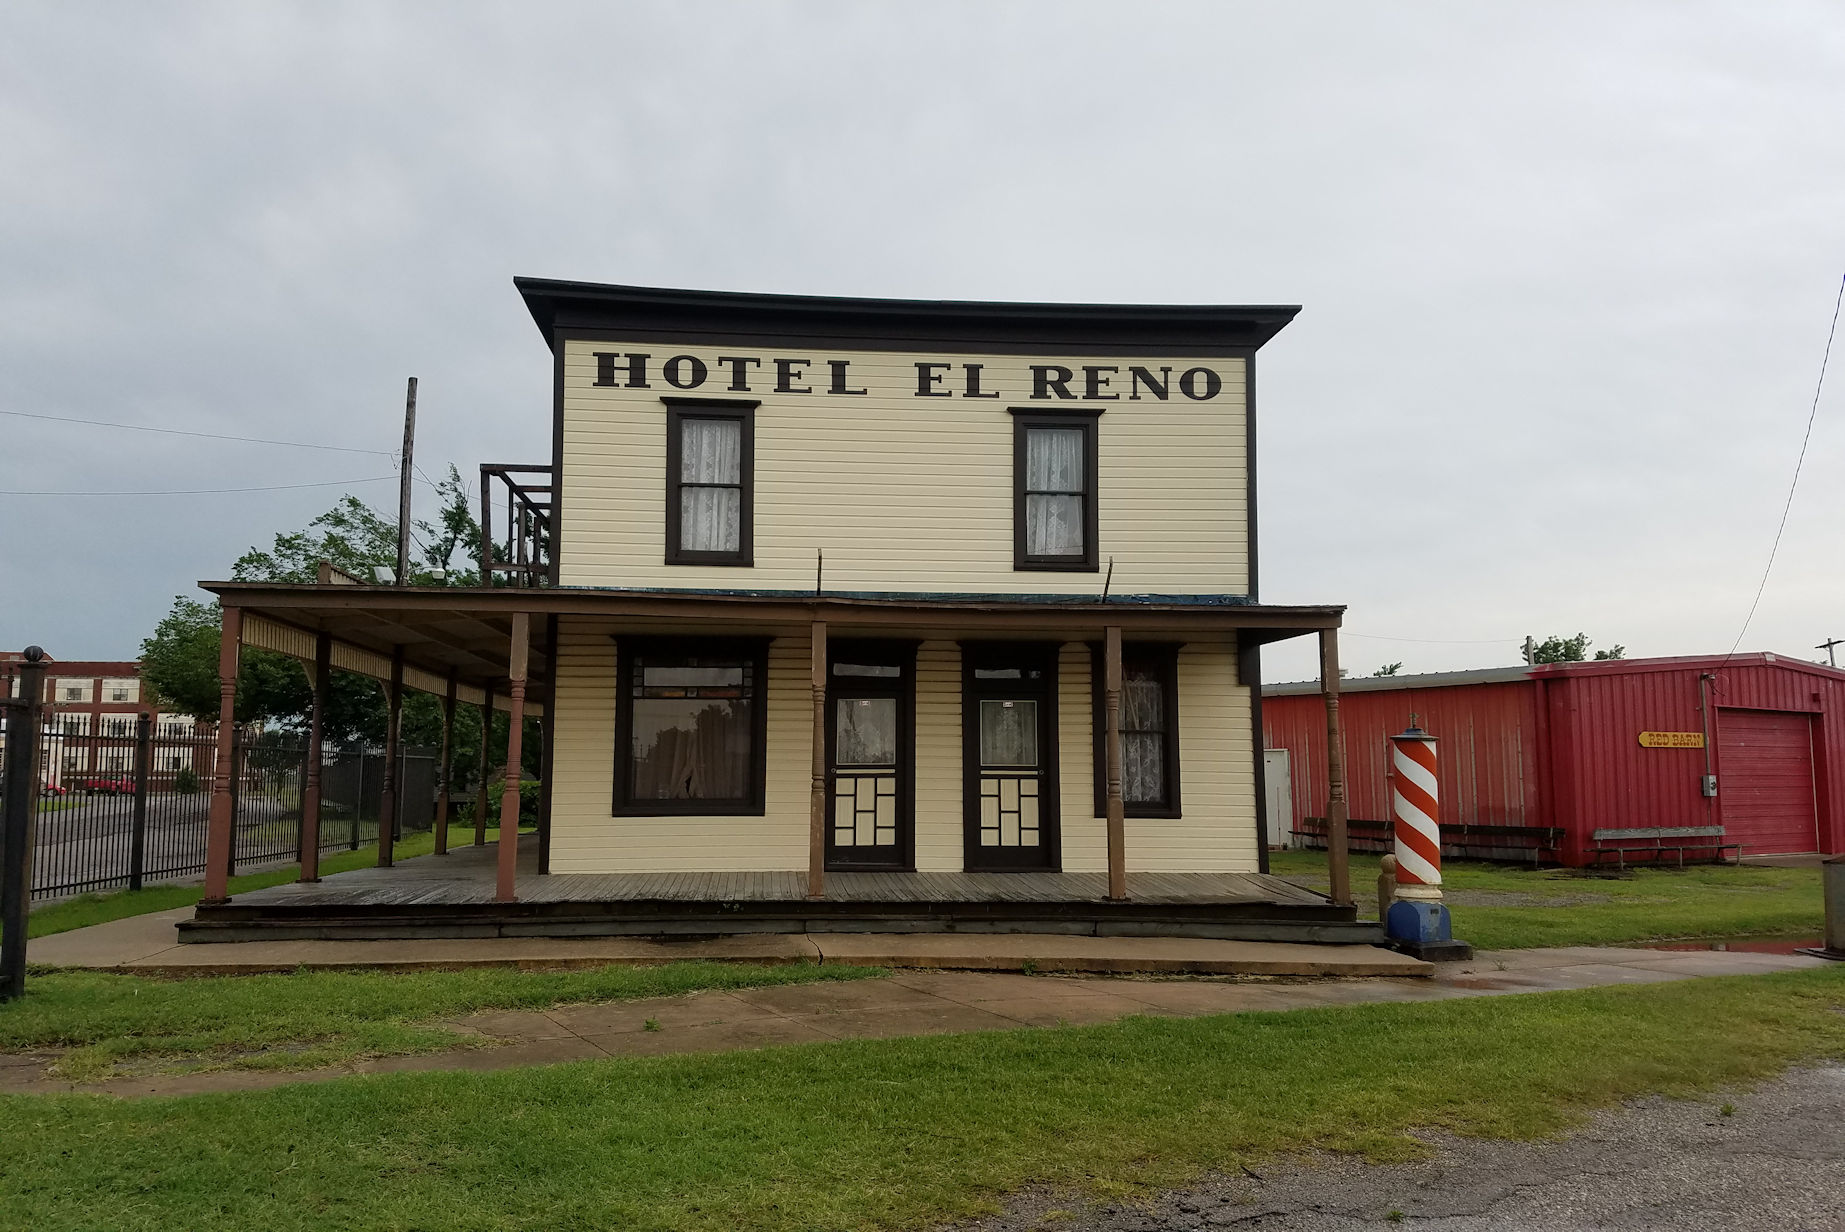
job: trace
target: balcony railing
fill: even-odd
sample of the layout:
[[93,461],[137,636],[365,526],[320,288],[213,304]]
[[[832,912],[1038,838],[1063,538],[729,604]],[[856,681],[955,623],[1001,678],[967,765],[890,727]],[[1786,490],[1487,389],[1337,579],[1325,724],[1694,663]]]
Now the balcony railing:
[[[483,586],[534,587],[545,585],[550,578],[554,498],[553,467],[546,465],[481,464],[480,569]],[[502,489],[504,493],[503,539],[496,539],[494,513]]]

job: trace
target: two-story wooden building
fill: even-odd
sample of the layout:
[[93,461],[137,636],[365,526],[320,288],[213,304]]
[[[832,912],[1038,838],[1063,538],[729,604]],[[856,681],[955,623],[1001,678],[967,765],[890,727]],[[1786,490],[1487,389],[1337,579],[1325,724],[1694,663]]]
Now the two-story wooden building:
[[[526,867],[508,843],[474,904],[480,920],[568,916],[581,931],[670,901],[684,923],[725,910],[755,926],[1033,926],[1229,929],[1233,920],[1349,925],[1354,912],[1265,876],[1269,834],[1262,814],[1259,647],[1280,638],[1319,635],[1335,695],[1337,607],[1278,607],[1256,601],[1254,357],[1298,309],[887,301],[679,291],[522,279],[517,284],[554,358],[550,465],[482,468],[509,498],[488,570],[501,585],[466,590],[206,583],[225,603],[227,674],[240,639],[475,703],[544,713],[543,819]],[[294,887],[271,904],[337,914],[332,890]],[[1337,851],[1334,898],[1349,903]],[[499,506],[482,495],[487,538]]]

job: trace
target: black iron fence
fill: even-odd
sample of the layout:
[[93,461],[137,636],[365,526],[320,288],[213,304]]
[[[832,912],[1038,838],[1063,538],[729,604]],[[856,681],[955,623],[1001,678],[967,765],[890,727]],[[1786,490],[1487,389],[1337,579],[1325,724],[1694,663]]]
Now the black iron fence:
[[[218,755],[216,735],[208,727],[105,716],[102,731],[83,730],[72,716],[50,716],[42,728],[32,871],[32,898],[47,898],[200,877],[205,873],[211,788]],[[294,862],[301,854],[301,803],[307,776],[307,748],[303,738],[271,732],[239,732],[234,742],[232,872]],[[366,748],[322,749],[319,850],[355,849],[377,841],[385,774],[383,752]],[[399,766],[395,836],[430,828],[434,820],[437,770],[432,750],[405,749]]]

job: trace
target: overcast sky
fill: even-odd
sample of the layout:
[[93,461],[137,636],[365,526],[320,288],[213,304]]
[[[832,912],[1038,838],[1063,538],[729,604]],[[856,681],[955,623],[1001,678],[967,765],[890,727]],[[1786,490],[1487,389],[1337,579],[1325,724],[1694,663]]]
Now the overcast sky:
[[[898,297],[1305,305],[1259,363],[1262,598],[1348,604],[1346,658],[1356,675],[1398,659],[1411,671],[1509,664],[1523,635],[1584,632],[1640,656],[1728,651],[1750,608],[1794,469],[1845,260],[1845,9],[1836,3],[1628,4],[919,3],[97,4],[22,0],[0,8],[0,410],[345,445],[379,456],[291,449],[0,417],[0,491],[109,491],[331,483],[337,486],[204,496],[0,496],[0,646],[37,641],[62,658],[130,657],[175,596],[332,504],[346,482],[392,475],[405,375],[420,377],[419,465],[549,460],[549,354],[509,282],[515,274],[679,287]],[[1743,647],[1801,655],[1845,629],[1845,372],[1833,373],[1778,560]],[[1270,651],[1271,680],[1312,674],[1305,645]],[[393,509],[393,478],[344,488]]]

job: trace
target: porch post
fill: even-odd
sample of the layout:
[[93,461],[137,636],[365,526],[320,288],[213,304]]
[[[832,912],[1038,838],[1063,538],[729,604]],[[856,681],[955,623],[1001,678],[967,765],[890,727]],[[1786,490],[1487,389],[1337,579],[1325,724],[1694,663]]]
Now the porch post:
[[377,867],[392,867],[394,860],[393,845],[396,835],[400,786],[401,728],[404,660],[402,645],[393,648],[387,698],[387,728],[378,836]]
[[448,674],[443,712],[442,739],[439,768],[439,789],[436,805],[435,830],[435,854],[444,855],[448,852],[448,834],[451,797],[451,775],[453,734],[457,689],[456,672],[451,668]]
[[331,673],[331,636],[324,632],[317,635],[312,680],[313,696],[308,733],[301,817],[300,882],[315,882],[319,880],[318,865],[319,828],[322,789],[322,756],[325,720]]
[[529,637],[529,614],[521,611],[513,613],[509,662],[510,692],[509,730],[506,770],[502,788],[497,872],[496,902],[516,902],[516,880],[520,802],[521,748]]
[[1109,898],[1116,901],[1126,900],[1124,804],[1122,790],[1122,754],[1120,724],[1120,705],[1123,676],[1121,630],[1117,625],[1105,629],[1105,748],[1106,810]]
[[482,730],[478,764],[480,780],[478,784],[474,818],[475,824],[474,847],[484,846],[490,796],[488,787],[491,728],[494,713],[492,685],[484,686],[482,708]]
[[1330,896],[1335,903],[1345,905],[1353,904],[1349,883],[1348,822],[1343,762],[1342,735],[1339,714],[1340,675],[1337,628],[1320,629],[1322,693],[1327,723],[1327,800],[1326,811]]
[[812,730],[810,808],[810,839],[808,885],[808,898],[817,899],[824,897],[824,866],[826,799],[825,708],[827,675],[827,628],[825,622],[816,620],[812,624],[811,641]]
[[208,839],[203,902],[220,903],[228,899],[228,881],[235,819],[232,793],[235,752],[235,706],[241,636],[241,608],[226,605],[222,607],[219,667],[220,691],[220,713],[217,731],[208,826]]

